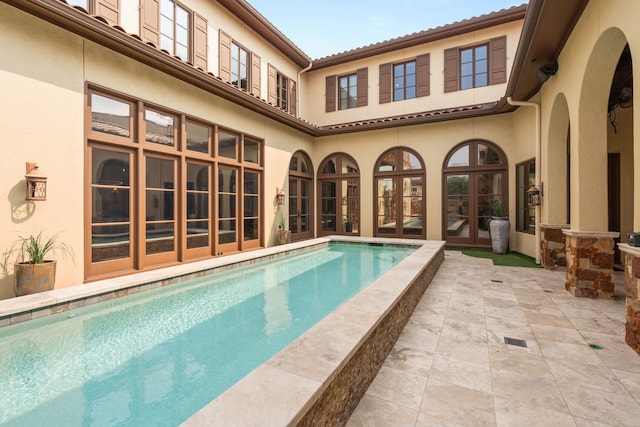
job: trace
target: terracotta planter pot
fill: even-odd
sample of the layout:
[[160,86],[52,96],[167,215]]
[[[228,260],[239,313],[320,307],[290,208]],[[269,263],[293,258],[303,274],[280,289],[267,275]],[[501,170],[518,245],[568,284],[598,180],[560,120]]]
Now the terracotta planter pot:
[[290,242],[290,230],[284,230],[286,231],[278,230],[276,236],[277,242],[279,245],[286,244]]
[[28,295],[53,289],[55,281],[56,265],[56,261],[46,261],[42,264],[22,263],[18,263],[14,265],[15,279],[15,286],[16,296]]

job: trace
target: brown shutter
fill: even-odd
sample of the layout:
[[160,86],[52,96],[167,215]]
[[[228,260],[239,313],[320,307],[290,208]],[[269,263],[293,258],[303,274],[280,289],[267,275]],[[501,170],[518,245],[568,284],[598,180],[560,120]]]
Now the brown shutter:
[[296,82],[289,79],[290,83],[289,105],[289,111],[292,115],[296,116],[297,114],[297,95]]
[[368,68],[361,68],[356,71],[357,79],[357,107],[368,106]]
[[336,110],[336,85],[337,75],[326,76],[325,91],[325,101],[326,106],[325,108],[325,112],[332,112]]
[[444,92],[450,92],[459,90],[459,67],[458,48],[454,48],[450,49],[446,49],[444,52]]
[[149,42],[154,43],[157,47],[159,44],[159,0],[141,0],[141,11],[140,15],[141,23],[141,37],[144,42]]
[[261,97],[261,58],[257,55],[255,53],[251,53],[251,74],[250,78],[251,82],[251,93],[257,97]]
[[389,63],[379,65],[379,104],[391,102],[392,86],[392,65],[393,64]]
[[231,74],[231,37],[221,30],[219,32],[219,76],[222,80],[226,82],[230,82]]
[[119,25],[119,0],[96,0],[95,15],[105,18],[110,25]]
[[193,64],[197,67],[201,67],[204,71],[208,70],[208,46],[207,39],[208,27],[206,19],[194,12],[193,16],[194,22],[194,55]]
[[504,83],[507,81],[506,50],[506,36],[491,39],[489,45],[489,85]]
[[427,52],[427,54],[421,55],[416,58],[416,97],[430,96],[430,56]]
[[275,67],[268,63],[268,99],[267,99],[269,103],[275,106],[277,103],[277,71]]

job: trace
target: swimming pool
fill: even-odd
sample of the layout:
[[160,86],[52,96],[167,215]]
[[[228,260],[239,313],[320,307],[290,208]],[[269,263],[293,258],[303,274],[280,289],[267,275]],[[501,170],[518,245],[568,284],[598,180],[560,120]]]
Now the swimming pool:
[[0,331],[0,389],[0,422],[29,425],[45,420],[47,425],[77,425],[88,424],[175,425],[186,419],[256,366],[262,363],[405,256],[416,248],[366,246],[364,253],[356,245],[333,244],[328,247],[317,249],[265,264],[268,268],[260,276],[250,267],[218,273],[213,278],[215,286],[207,279],[200,279],[1,329]]

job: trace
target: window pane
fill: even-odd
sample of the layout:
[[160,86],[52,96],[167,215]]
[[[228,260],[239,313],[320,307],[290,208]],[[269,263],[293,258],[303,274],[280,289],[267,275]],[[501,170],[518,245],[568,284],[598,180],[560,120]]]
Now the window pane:
[[162,34],[160,38],[160,48],[165,50],[170,53],[173,54],[173,39],[170,37],[166,35]]
[[218,155],[226,158],[237,159],[237,152],[236,148],[237,144],[237,135],[231,134],[223,131],[219,131],[218,136]]
[[259,212],[259,197],[250,195],[245,195],[244,200],[244,217],[257,217]]
[[461,65],[461,74],[463,77],[472,75],[473,73],[473,64],[471,63],[466,63]]
[[404,170],[413,169],[422,169],[422,165],[418,157],[412,153],[405,151],[403,151],[403,168]]
[[161,0],[161,14],[165,15],[166,16],[173,16],[174,12],[174,2],[170,0]]
[[333,158],[329,160],[328,160],[323,167],[322,172],[324,174],[335,174],[336,172],[336,160],[337,159]]
[[91,102],[92,130],[95,131],[118,136],[126,137],[130,137],[130,126],[131,108],[130,104],[99,95],[95,94],[91,94]]
[[469,145],[464,145],[457,150],[449,159],[447,167],[458,167],[469,166],[470,162],[469,157]]
[[219,212],[218,216],[221,218],[236,218],[236,195],[222,194],[218,196],[219,202],[218,209],[219,207]]
[[414,99],[416,96],[416,90],[415,86],[408,86],[406,89],[406,99]]
[[189,24],[189,12],[185,9],[178,5],[176,5],[176,24],[183,27],[184,28],[188,28]]
[[165,222],[161,223],[147,223],[146,228],[146,252],[148,255],[166,252],[171,252],[175,250],[174,226],[173,222]]
[[305,157],[304,156],[300,156],[300,158],[301,172],[305,173],[309,173],[310,169],[310,168]]
[[205,126],[195,123],[187,121],[186,124],[186,131],[187,149],[194,151],[205,153],[209,152],[209,127]]
[[145,112],[146,136],[146,141],[169,146],[175,146],[174,134],[175,120],[173,116],[146,109]]
[[471,76],[467,76],[469,77],[463,77],[461,80],[461,89],[469,89],[473,87],[473,77]]
[[478,60],[487,59],[487,46],[485,45],[481,46],[480,46],[475,49],[475,59]]
[[488,86],[488,82],[487,78],[488,76],[485,72],[484,74],[480,74],[476,75],[475,86],[478,87]]
[[259,236],[258,219],[253,218],[249,219],[244,219],[244,241],[258,240]]
[[130,224],[122,225],[101,225],[92,227],[91,256],[92,262],[98,262],[130,257]]
[[244,161],[257,164],[259,163],[259,142],[255,141],[245,138],[244,143]]
[[218,239],[220,244],[232,243],[236,241],[236,220],[219,220],[218,223]]
[[499,154],[496,151],[484,144],[478,144],[478,165],[496,165],[501,163]]
[[146,190],[146,215],[147,221],[155,221],[174,220],[174,191],[150,190]]
[[208,174],[209,166],[197,164],[189,163],[187,165],[187,190],[204,191],[208,191],[209,185]]
[[382,172],[395,171],[396,169],[396,152],[395,150],[385,154],[379,163],[378,171]]
[[394,90],[394,101],[396,101],[403,100],[404,98],[404,90],[405,89],[402,88]]
[[486,73],[487,71],[487,61],[486,59],[484,60],[476,61],[475,68],[476,73]]
[[472,61],[473,59],[473,54],[471,49],[465,49],[460,52],[461,63],[467,63]]
[[236,170],[227,168],[220,168],[218,175],[218,188],[219,192],[224,193],[236,193]]
[[254,172],[244,172],[244,190],[245,194],[249,194],[256,195],[258,194],[259,186],[259,175]]
[[148,188],[165,189],[174,189],[174,161],[172,160],[162,159],[150,157],[146,157],[146,185]]
[[398,77],[403,77],[404,75],[404,64],[397,64],[399,65],[394,65],[394,76],[397,80]]
[[403,234],[408,235],[421,235],[422,233],[423,222],[422,201],[422,191],[423,185],[421,177],[406,177],[401,181],[403,182],[402,229]]
[[209,221],[187,221],[187,249],[209,246],[209,231],[208,233]]
[[413,61],[405,64],[405,72],[407,75],[414,74],[415,74],[416,70],[416,65],[415,61]]
[[207,193],[187,192],[187,219],[209,219],[209,197]]

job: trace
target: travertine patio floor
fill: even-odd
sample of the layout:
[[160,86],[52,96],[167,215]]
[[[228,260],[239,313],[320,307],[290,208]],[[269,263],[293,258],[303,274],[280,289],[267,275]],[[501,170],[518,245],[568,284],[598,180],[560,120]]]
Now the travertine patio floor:
[[[458,252],[447,252],[442,266],[424,295],[401,336],[349,421],[349,426],[640,426],[640,357],[624,343],[624,290],[622,274],[617,274],[616,301],[583,299],[572,296],[564,290],[564,272],[495,266],[488,260],[467,257]],[[505,344],[505,337],[526,340],[526,348]],[[590,348],[590,344],[603,347],[599,349]]]

